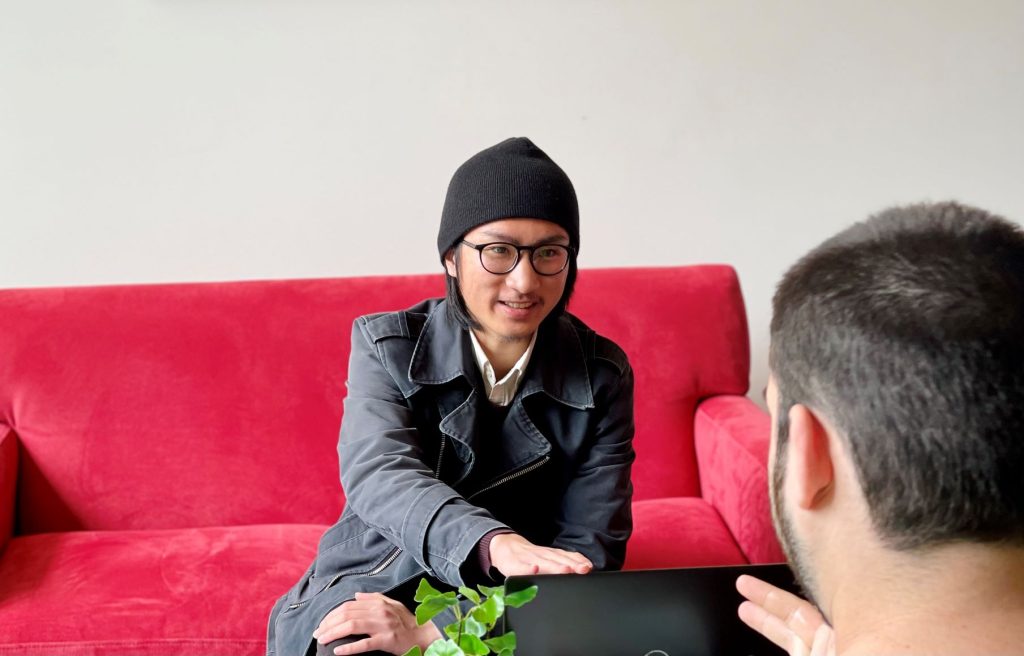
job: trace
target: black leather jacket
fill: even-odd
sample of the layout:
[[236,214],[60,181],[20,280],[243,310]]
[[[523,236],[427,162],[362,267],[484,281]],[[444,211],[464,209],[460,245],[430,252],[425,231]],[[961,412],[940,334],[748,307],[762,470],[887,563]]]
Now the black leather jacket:
[[467,330],[449,318],[444,300],[428,300],[401,312],[362,316],[354,323],[347,395],[339,444],[341,479],[347,502],[340,520],[321,538],[316,559],[301,580],[276,604],[270,618],[268,654],[302,656],[311,642],[311,634],[326,614],[359,591],[386,592],[424,573],[453,586],[463,585],[464,564],[474,559],[477,542],[491,530],[508,527],[535,543],[575,551],[587,556],[598,570],[620,569],[632,527],[630,470],[633,459],[633,374],[623,350],[568,314],[542,324],[532,357],[500,431],[485,431],[488,403]]

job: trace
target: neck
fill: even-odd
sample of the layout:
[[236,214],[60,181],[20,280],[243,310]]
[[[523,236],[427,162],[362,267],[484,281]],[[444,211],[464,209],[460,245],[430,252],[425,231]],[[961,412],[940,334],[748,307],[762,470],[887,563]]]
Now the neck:
[[499,381],[508,373],[528,348],[532,338],[532,334],[524,338],[511,339],[484,333],[482,330],[473,330],[475,335],[494,370],[495,376]]
[[833,580],[831,597],[821,600],[828,610],[836,633],[837,654],[918,654],[1013,653],[1021,648],[1021,628],[1024,623],[1024,548],[976,544],[954,544],[912,552],[895,552],[880,547],[875,554],[848,559],[842,573]]

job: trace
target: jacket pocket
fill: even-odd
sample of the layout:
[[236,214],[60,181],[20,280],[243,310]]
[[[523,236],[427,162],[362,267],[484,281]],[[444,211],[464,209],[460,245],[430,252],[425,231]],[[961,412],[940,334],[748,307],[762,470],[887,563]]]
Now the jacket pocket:
[[379,566],[394,551],[399,549],[374,529],[368,526],[355,514],[343,518],[322,537],[314,567],[314,574],[316,579],[324,582],[321,590],[331,586],[338,576],[349,574],[364,574]]

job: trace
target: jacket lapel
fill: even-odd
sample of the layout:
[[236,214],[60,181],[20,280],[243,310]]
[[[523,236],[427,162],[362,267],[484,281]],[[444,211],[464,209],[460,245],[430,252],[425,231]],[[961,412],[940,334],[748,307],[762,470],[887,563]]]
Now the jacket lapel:
[[[472,467],[475,453],[481,446],[481,404],[488,402],[483,393],[483,386],[466,329],[448,316],[445,302],[441,302],[430,312],[415,346],[409,367],[409,378],[414,384],[439,386],[463,377],[467,384],[439,391],[437,398],[442,419],[438,428],[453,441],[451,447],[465,465],[459,478],[464,477]],[[532,421],[523,404],[524,398],[541,393],[562,404],[578,409],[594,408],[594,404],[583,344],[576,328],[568,317],[563,317],[542,327],[519,392],[513,402],[500,447],[504,452],[504,461],[516,468],[550,452],[551,444]]]
[[593,408],[594,402],[583,344],[580,335],[568,316],[564,315],[556,321],[540,329],[535,349],[526,373],[521,392],[523,397],[543,392],[551,398],[565,405],[581,410]]

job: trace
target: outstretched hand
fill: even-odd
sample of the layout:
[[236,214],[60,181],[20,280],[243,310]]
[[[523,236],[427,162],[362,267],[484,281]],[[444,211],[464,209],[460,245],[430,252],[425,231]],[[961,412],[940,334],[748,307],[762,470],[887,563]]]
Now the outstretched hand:
[[363,639],[337,647],[334,653],[339,655],[358,654],[377,650],[398,655],[403,654],[416,644],[425,650],[430,643],[442,635],[431,621],[421,626],[417,624],[415,617],[403,604],[380,593],[356,593],[354,600],[342,604],[327,615],[313,634],[318,643],[324,644],[353,635],[366,635]]
[[505,576],[539,574],[587,574],[594,568],[590,560],[581,554],[560,549],[535,545],[520,535],[513,533],[503,533],[492,538],[489,547],[491,564]]
[[806,600],[751,576],[743,575],[737,579],[736,586],[741,595],[747,599],[739,606],[738,615],[742,621],[793,656],[835,656],[834,632],[816,607]]

